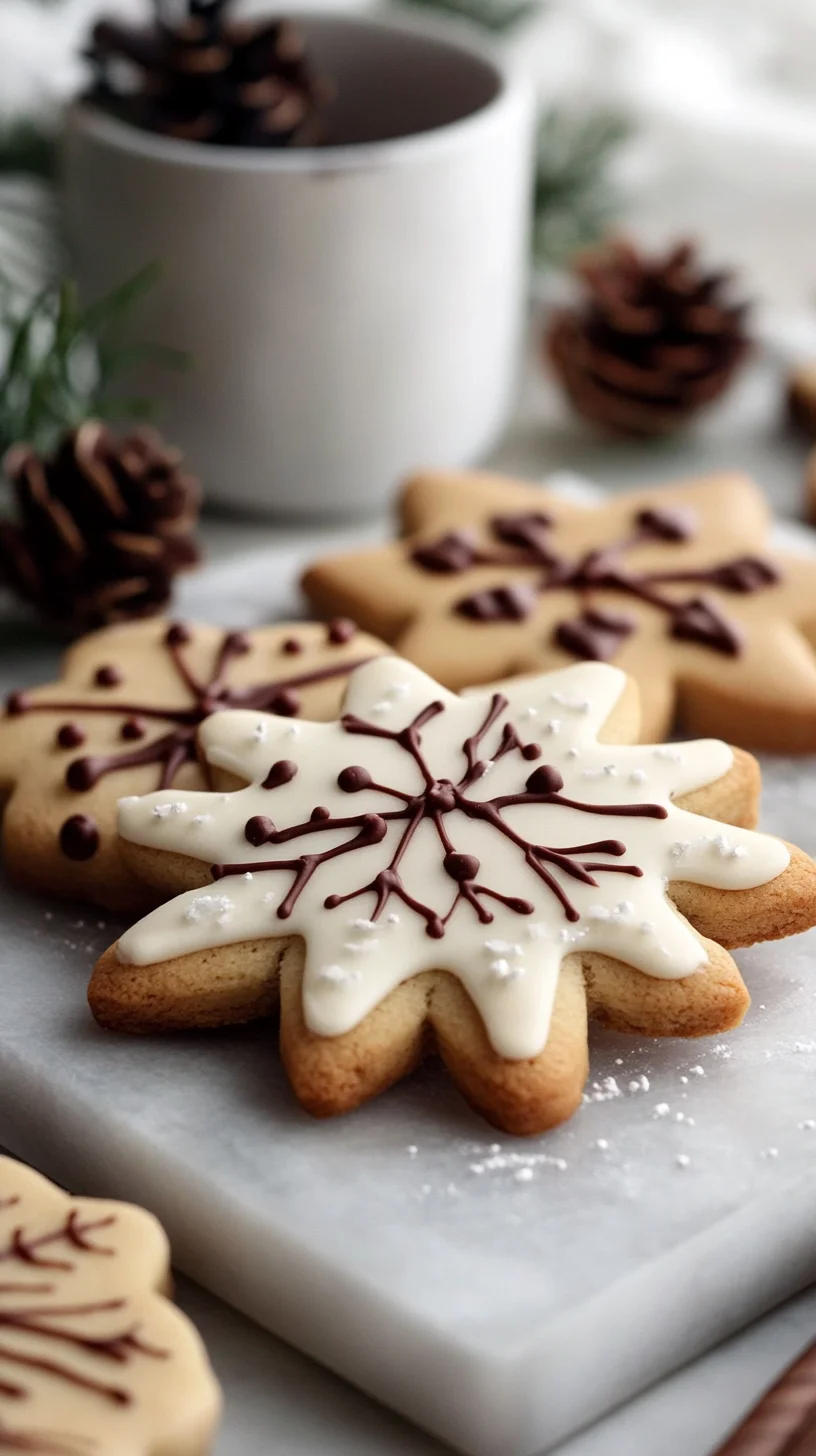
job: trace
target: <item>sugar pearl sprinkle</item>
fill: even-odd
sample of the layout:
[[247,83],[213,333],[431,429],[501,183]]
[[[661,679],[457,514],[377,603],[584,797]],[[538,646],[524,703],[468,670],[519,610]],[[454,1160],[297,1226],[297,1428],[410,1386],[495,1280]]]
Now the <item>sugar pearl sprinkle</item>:
[[317,979],[325,984],[338,987],[345,986],[358,980],[360,975],[359,971],[353,971],[336,964],[331,964],[320,969],[317,973]]
[[268,724],[263,721],[259,721],[249,736],[251,741],[257,743],[263,743],[267,737],[268,729]]

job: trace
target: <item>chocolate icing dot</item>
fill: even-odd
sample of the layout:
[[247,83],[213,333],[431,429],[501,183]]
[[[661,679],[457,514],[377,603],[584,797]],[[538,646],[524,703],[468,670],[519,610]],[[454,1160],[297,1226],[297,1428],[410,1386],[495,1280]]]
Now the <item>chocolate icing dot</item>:
[[101,687],[115,687],[121,685],[124,679],[120,669],[114,664],[107,664],[99,667],[94,674],[94,684]]
[[280,760],[272,765],[262,785],[263,788],[270,790],[283,785],[294,779],[298,770],[296,764],[289,760]]
[[301,705],[301,700],[297,693],[290,689],[282,689],[273,696],[268,706],[268,711],[279,716],[291,717],[297,714]]
[[356,624],[349,618],[338,617],[331,620],[327,627],[327,641],[333,645],[341,645],[347,643],[355,636],[357,629]]
[[256,847],[268,842],[270,835],[275,832],[275,826],[271,819],[263,815],[258,815],[250,818],[246,823],[244,833],[248,842]]
[[364,766],[352,765],[345,768],[339,773],[337,782],[340,789],[348,793],[357,793],[370,787],[373,781],[370,773]]
[[9,716],[17,716],[25,712],[29,708],[31,701],[30,695],[23,691],[14,691],[8,697],[6,703],[6,710]]
[[287,638],[282,645],[282,650],[285,655],[297,655],[303,651],[303,644],[296,638]]
[[62,725],[59,729],[56,736],[57,745],[61,748],[70,749],[80,746],[86,741],[86,733],[79,725],[73,722],[69,722]]
[[522,757],[529,761],[538,759],[543,754],[540,745],[533,743],[529,743],[522,746],[521,751]]
[[120,732],[120,737],[124,740],[129,741],[138,740],[144,737],[146,732],[146,726],[143,720],[136,716],[131,716],[122,725]]
[[170,625],[167,631],[165,638],[166,645],[170,647],[177,647],[185,645],[191,641],[191,632],[187,625],[181,622],[177,622]]
[[65,776],[66,785],[74,792],[87,792],[93,787],[97,780],[93,758],[85,757],[74,760],[68,767]]
[[325,806],[317,806],[311,811],[310,818],[311,822],[321,821],[331,817],[331,812],[329,808]]
[[531,773],[526,782],[526,787],[529,792],[535,794],[547,794],[559,792],[563,787],[563,777],[557,769],[550,765],[542,765]]
[[475,856],[458,852],[450,852],[444,857],[443,864],[445,872],[453,879],[458,882],[475,879],[480,869],[480,860]]
[[60,829],[59,842],[62,853],[68,858],[77,861],[83,861],[92,858],[98,850],[100,838],[97,824],[90,816],[79,814],[67,818]]

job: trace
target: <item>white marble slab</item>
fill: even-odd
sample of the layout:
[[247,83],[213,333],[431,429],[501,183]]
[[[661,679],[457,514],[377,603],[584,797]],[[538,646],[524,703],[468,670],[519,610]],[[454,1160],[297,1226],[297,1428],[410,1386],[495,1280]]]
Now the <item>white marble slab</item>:
[[[83,992],[90,964],[116,931],[89,913],[53,908],[1,888],[0,1140],[74,1187],[132,1197],[152,1207],[169,1227],[180,1265],[205,1285],[385,1402],[474,1456],[524,1456],[557,1441],[816,1277],[816,1129],[807,1126],[816,1116],[816,934],[741,956],[756,1002],[745,1029],[722,1043],[634,1043],[620,1037],[594,1036],[591,1098],[570,1126],[529,1143],[496,1137],[462,1105],[442,1074],[431,1068],[342,1123],[314,1123],[296,1107],[278,1065],[273,1026],[169,1040],[133,1040],[101,1034],[84,1011]],[[766,823],[816,849],[816,766],[769,764]],[[33,681],[48,667],[29,645],[24,676]],[[4,678],[22,680],[8,650]]]
[[[0,1141],[74,1187],[135,1198],[153,1208],[170,1229],[180,1267],[255,1319],[472,1456],[526,1456],[557,1442],[816,1277],[816,1014],[816,934],[740,956],[756,1002],[744,1029],[720,1043],[641,1043],[594,1035],[589,1100],[570,1126],[532,1143],[497,1137],[461,1104],[442,1074],[431,1067],[350,1119],[317,1125],[297,1108],[278,1066],[273,1026],[160,1041],[119,1039],[97,1031],[84,1008],[83,992],[92,960],[117,932],[91,912],[50,908],[0,887],[4,935],[0,956]],[[218,563],[185,586],[181,609],[241,625],[296,609],[296,562],[326,545],[307,530],[272,534],[231,526],[235,544],[259,540],[256,554]],[[767,765],[766,825],[816,851],[816,765],[777,762]],[[0,691],[50,676],[54,658],[37,633],[0,625]]]

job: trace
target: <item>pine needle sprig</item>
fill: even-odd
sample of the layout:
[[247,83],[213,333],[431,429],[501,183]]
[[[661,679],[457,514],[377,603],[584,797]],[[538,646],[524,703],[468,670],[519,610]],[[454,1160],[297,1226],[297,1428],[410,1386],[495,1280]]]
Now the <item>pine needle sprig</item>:
[[24,440],[43,452],[52,449],[62,432],[74,428],[90,416],[106,418],[145,417],[150,413],[150,402],[139,396],[118,398],[109,392],[114,377],[148,358],[174,368],[185,367],[188,358],[178,351],[151,344],[127,345],[121,339],[121,327],[135,303],[156,282],[158,268],[152,264],[101,299],[84,308],[79,306],[75,286],[69,279],[46,287],[24,303],[10,281],[0,274],[0,454],[15,442]]
[[623,112],[601,109],[576,117],[560,107],[553,107],[544,112],[539,121],[534,198],[534,256],[539,264],[560,264],[601,237],[619,213],[621,200],[610,174],[611,163],[621,147],[632,136],[633,124]]

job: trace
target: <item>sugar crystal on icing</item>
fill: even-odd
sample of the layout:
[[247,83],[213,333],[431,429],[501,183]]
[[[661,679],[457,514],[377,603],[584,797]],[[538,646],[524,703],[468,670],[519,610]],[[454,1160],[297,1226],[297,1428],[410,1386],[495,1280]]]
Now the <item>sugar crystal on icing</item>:
[[159,819],[165,819],[171,816],[186,813],[188,807],[186,803],[179,801],[170,803],[158,804],[153,807],[153,817]]
[[684,1169],[690,1165],[691,1160],[689,1156],[685,1154],[680,1153],[676,1155],[675,1162],[679,1168]]

